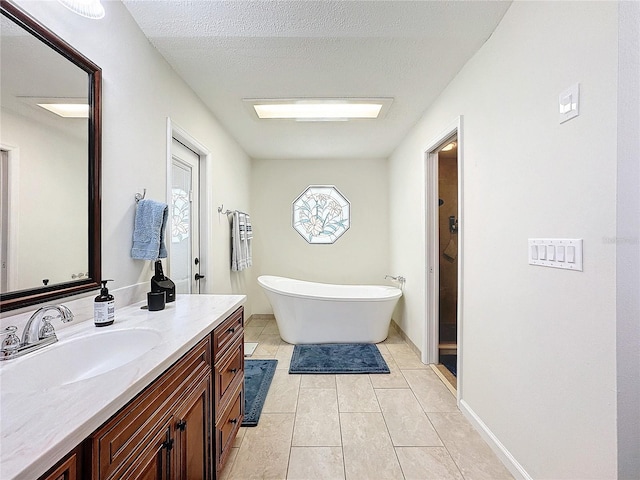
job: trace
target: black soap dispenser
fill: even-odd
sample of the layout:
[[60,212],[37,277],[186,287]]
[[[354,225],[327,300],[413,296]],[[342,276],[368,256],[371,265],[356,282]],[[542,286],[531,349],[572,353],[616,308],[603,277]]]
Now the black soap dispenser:
[[151,292],[165,292],[165,302],[168,303],[175,301],[176,296],[175,287],[175,283],[163,274],[162,264],[160,260],[156,260],[155,265],[155,273],[151,280]]
[[102,287],[99,295],[94,298],[94,324],[98,327],[112,325],[115,319],[115,303],[114,296],[110,294],[106,286],[107,282],[113,280],[101,280]]

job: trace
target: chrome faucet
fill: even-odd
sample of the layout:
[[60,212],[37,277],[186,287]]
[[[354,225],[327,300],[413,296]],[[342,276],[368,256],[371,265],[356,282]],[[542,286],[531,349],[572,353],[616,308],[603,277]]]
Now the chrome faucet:
[[[36,312],[31,315],[24,328],[21,340],[16,336],[17,327],[13,326],[7,327],[0,335],[6,336],[1,345],[0,354],[0,360],[5,360],[18,357],[54,343],[58,341],[55,330],[50,321],[56,318],[60,318],[62,322],[66,323],[72,321],[74,316],[70,309],[63,305],[48,305],[39,308]],[[47,315],[51,311],[57,311],[59,315]]]
[[385,279],[390,279],[398,282],[402,284],[403,284],[406,282],[406,278],[402,276],[397,276],[385,275]]

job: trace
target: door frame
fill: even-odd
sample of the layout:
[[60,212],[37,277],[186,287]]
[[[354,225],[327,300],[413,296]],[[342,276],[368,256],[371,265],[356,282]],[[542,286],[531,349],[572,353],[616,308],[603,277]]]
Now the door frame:
[[[172,142],[174,138],[200,156],[199,169],[199,188],[200,192],[199,205],[199,259],[199,273],[206,276],[200,280],[199,293],[213,293],[213,282],[207,283],[207,279],[211,279],[211,261],[208,254],[209,246],[211,242],[210,224],[209,220],[213,209],[213,189],[209,178],[212,171],[212,156],[209,149],[191,135],[183,128],[167,117],[166,139],[167,143],[166,154],[166,193],[167,203],[171,205],[172,189]],[[167,231],[171,232],[172,215],[168,215]],[[168,256],[170,254],[171,241],[167,241]],[[170,234],[166,236],[170,238]]]
[[425,257],[426,261],[425,278],[426,293],[425,316],[422,356],[423,363],[437,363],[439,354],[438,350],[439,312],[439,276],[438,179],[438,151],[453,136],[457,137],[458,149],[457,164],[458,186],[458,264],[457,325],[457,399],[458,405],[462,397],[463,357],[463,326],[464,244],[464,201],[463,174],[464,160],[463,117],[461,115],[436,137],[430,141],[424,149],[425,193],[425,210],[426,214],[425,231]]
[[0,150],[7,151],[7,189],[8,187],[7,198],[8,202],[7,221],[11,226],[6,237],[6,249],[8,253],[5,259],[8,265],[8,270],[6,290],[11,291],[16,289],[18,284],[19,256],[18,252],[19,246],[19,228],[20,224],[16,214],[20,209],[20,148],[12,145],[1,143]]

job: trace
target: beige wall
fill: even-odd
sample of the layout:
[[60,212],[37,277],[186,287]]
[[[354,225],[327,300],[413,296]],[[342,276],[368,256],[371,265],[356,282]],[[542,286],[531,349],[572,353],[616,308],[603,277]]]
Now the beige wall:
[[[493,35],[448,86],[390,158],[391,270],[406,273],[405,308],[399,323],[415,344],[422,345],[425,326],[425,235],[412,235],[409,224],[424,232],[424,150],[462,114],[461,156],[464,188],[462,230],[464,238],[461,362],[461,408],[482,427],[520,476],[544,479],[598,479],[617,477],[616,417],[616,313],[615,246],[602,240],[616,235],[616,166],[617,4],[613,2],[514,2]],[[584,238],[584,273],[527,265],[527,239],[533,237]],[[581,86],[580,116],[563,124],[558,124],[558,94],[577,81]]]
[[[254,264],[251,270],[254,279],[263,274],[284,276],[303,280],[345,284],[385,284],[384,276],[388,271],[388,259],[389,251],[387,161],[379,159],[344,160],[252,160],[252,192],[250,212],[254,231],[253,251]],[[351,226],[333,245],[310,244],[292,228],[292,203],[309,185],[324,184],[334,185],[351,202]],[[257,283],[253,281],[249,291],[253,302],[254,313],[271,313],[271,308]]]

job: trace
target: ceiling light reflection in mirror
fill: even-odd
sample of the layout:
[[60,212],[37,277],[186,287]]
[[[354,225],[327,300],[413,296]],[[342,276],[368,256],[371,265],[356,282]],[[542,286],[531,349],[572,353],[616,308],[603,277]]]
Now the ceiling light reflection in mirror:
[[89,104],[59,103],[38,103],[37,105],[61,117],[68,118],[89,118]]

